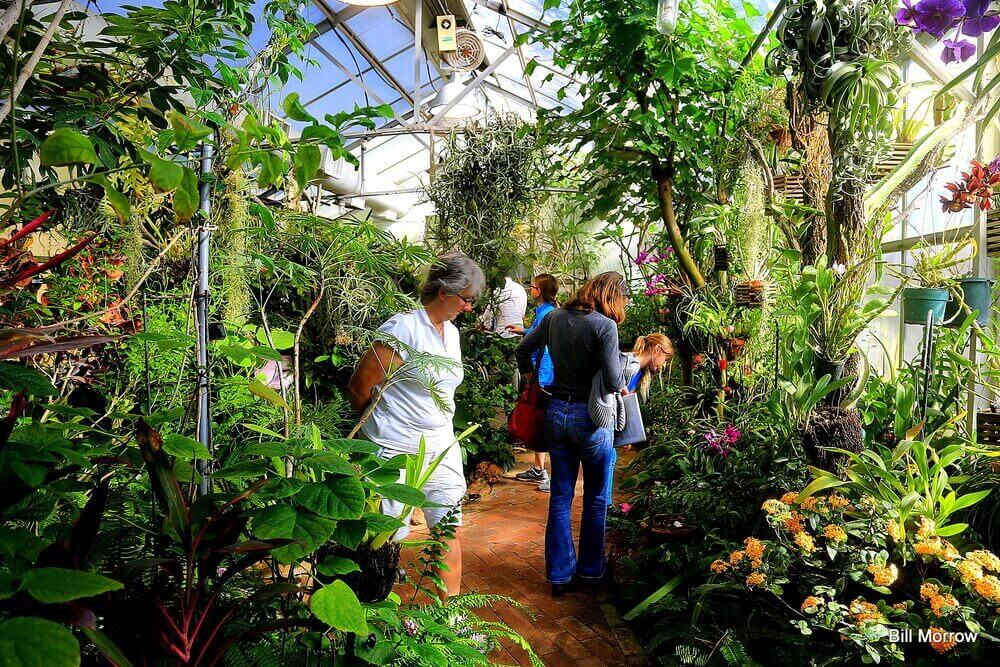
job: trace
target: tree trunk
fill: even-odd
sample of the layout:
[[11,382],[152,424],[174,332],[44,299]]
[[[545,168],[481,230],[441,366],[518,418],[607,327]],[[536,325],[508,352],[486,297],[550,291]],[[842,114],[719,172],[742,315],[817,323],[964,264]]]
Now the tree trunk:
[[670,177],[667,171],[657,160],[653,166],[653,174],[657,187],[657,195],[660,207],[661,217],[682,270],[688,277],[696,288],[703,288],[707,284],[700,270],[689,251],[677,220],[672,200],[671,184]]

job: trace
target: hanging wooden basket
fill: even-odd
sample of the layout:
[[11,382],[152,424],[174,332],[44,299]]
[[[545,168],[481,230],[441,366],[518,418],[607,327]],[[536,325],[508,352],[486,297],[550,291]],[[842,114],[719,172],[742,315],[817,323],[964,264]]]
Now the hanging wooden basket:
[[762,281],[747,281],[736,285],[734,291],[734,302],[736,306],[747,308],[760,308],[763,304],[767,285]]
[[977,438],[977,444],[981,446],[994,447],[1000,447],[1000,412],[991,411],[977,412],[976,428]]
[[[909,142],[895,142],[889,154],[875,166],[868,179],[872,183],[876,183],[884,178],[905,161],[906,157],[915,145]],[[786,174],[776,174],[773,179],[775,192],[781,194],[784,198],[801,204],[805,203],[803,178],[798,171]]]

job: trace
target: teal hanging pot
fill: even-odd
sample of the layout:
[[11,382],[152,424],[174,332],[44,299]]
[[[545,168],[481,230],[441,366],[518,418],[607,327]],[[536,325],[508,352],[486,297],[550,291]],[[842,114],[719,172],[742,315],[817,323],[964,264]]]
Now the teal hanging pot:
[[[970,311],[979,310],[976,320],[980,326],[987,326],[990,314],[992,281],[986,278],[965,278],[958,281],[964,303]],[[949,326],[956,327],[962,324],[965,318],[962,313],[966,313],[958,299],[954,298],[947,303],[945,318]]]
[[905,288],[902,292],[902,308],[904,322],[908,324],[926,324],[927,312],[932,312],[935,322],[939,323],[944,320],[946,307],[950,297],[948,289],[930,288]]

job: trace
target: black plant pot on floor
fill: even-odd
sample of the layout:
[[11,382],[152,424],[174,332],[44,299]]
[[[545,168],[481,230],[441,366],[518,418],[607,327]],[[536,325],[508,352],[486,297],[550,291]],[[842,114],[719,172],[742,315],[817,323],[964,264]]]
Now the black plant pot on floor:
[[362,545],[353,551],[337,545],[331,555],[350,559],[359,565],[360,571],[335,577],[343,580],[355,593],[362,603],[377,603],[386,599],[397,581],[400,556],[400,544],[392,542],[374,550],[368,545]]
[[829,406],[823,406],[814,410],[802,433],[803,443],[806,454],[812,464],[820,468],[840,475],[847,463],[847,455],[829,451],[825,448],[836,448],[854,452],[861,452],[864,448],[864,441],[862,423],[856,410]]

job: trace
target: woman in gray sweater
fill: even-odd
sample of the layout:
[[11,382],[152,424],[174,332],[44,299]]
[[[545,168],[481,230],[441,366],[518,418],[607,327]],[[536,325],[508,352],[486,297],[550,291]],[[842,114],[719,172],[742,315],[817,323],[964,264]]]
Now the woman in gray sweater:
[[[551,395],[546,416],[546,436],[551,462],[551,494],[546,532],[546,575],[555,596],[562,595],[574,578],[597,580],[603,577],[605,569],[605,530],[613,452],[613,428],[595,425],[587,409],[595,374],[601,374],[604,387],[624,393],[626,385],[619,353],[618,323],[624,322],[628,288],[620,274],[610,271],[599,275],[584,285],[564,307],[553,311],[522,341],[515,352],[520,372],[528,378],[534,371],[532,359],[536,350],[547,346],[553,362],[554,380],[547,390]],[[578,554],[575,549],[570,520],[577,476],[582,463],[584,485],[583,509]]]

